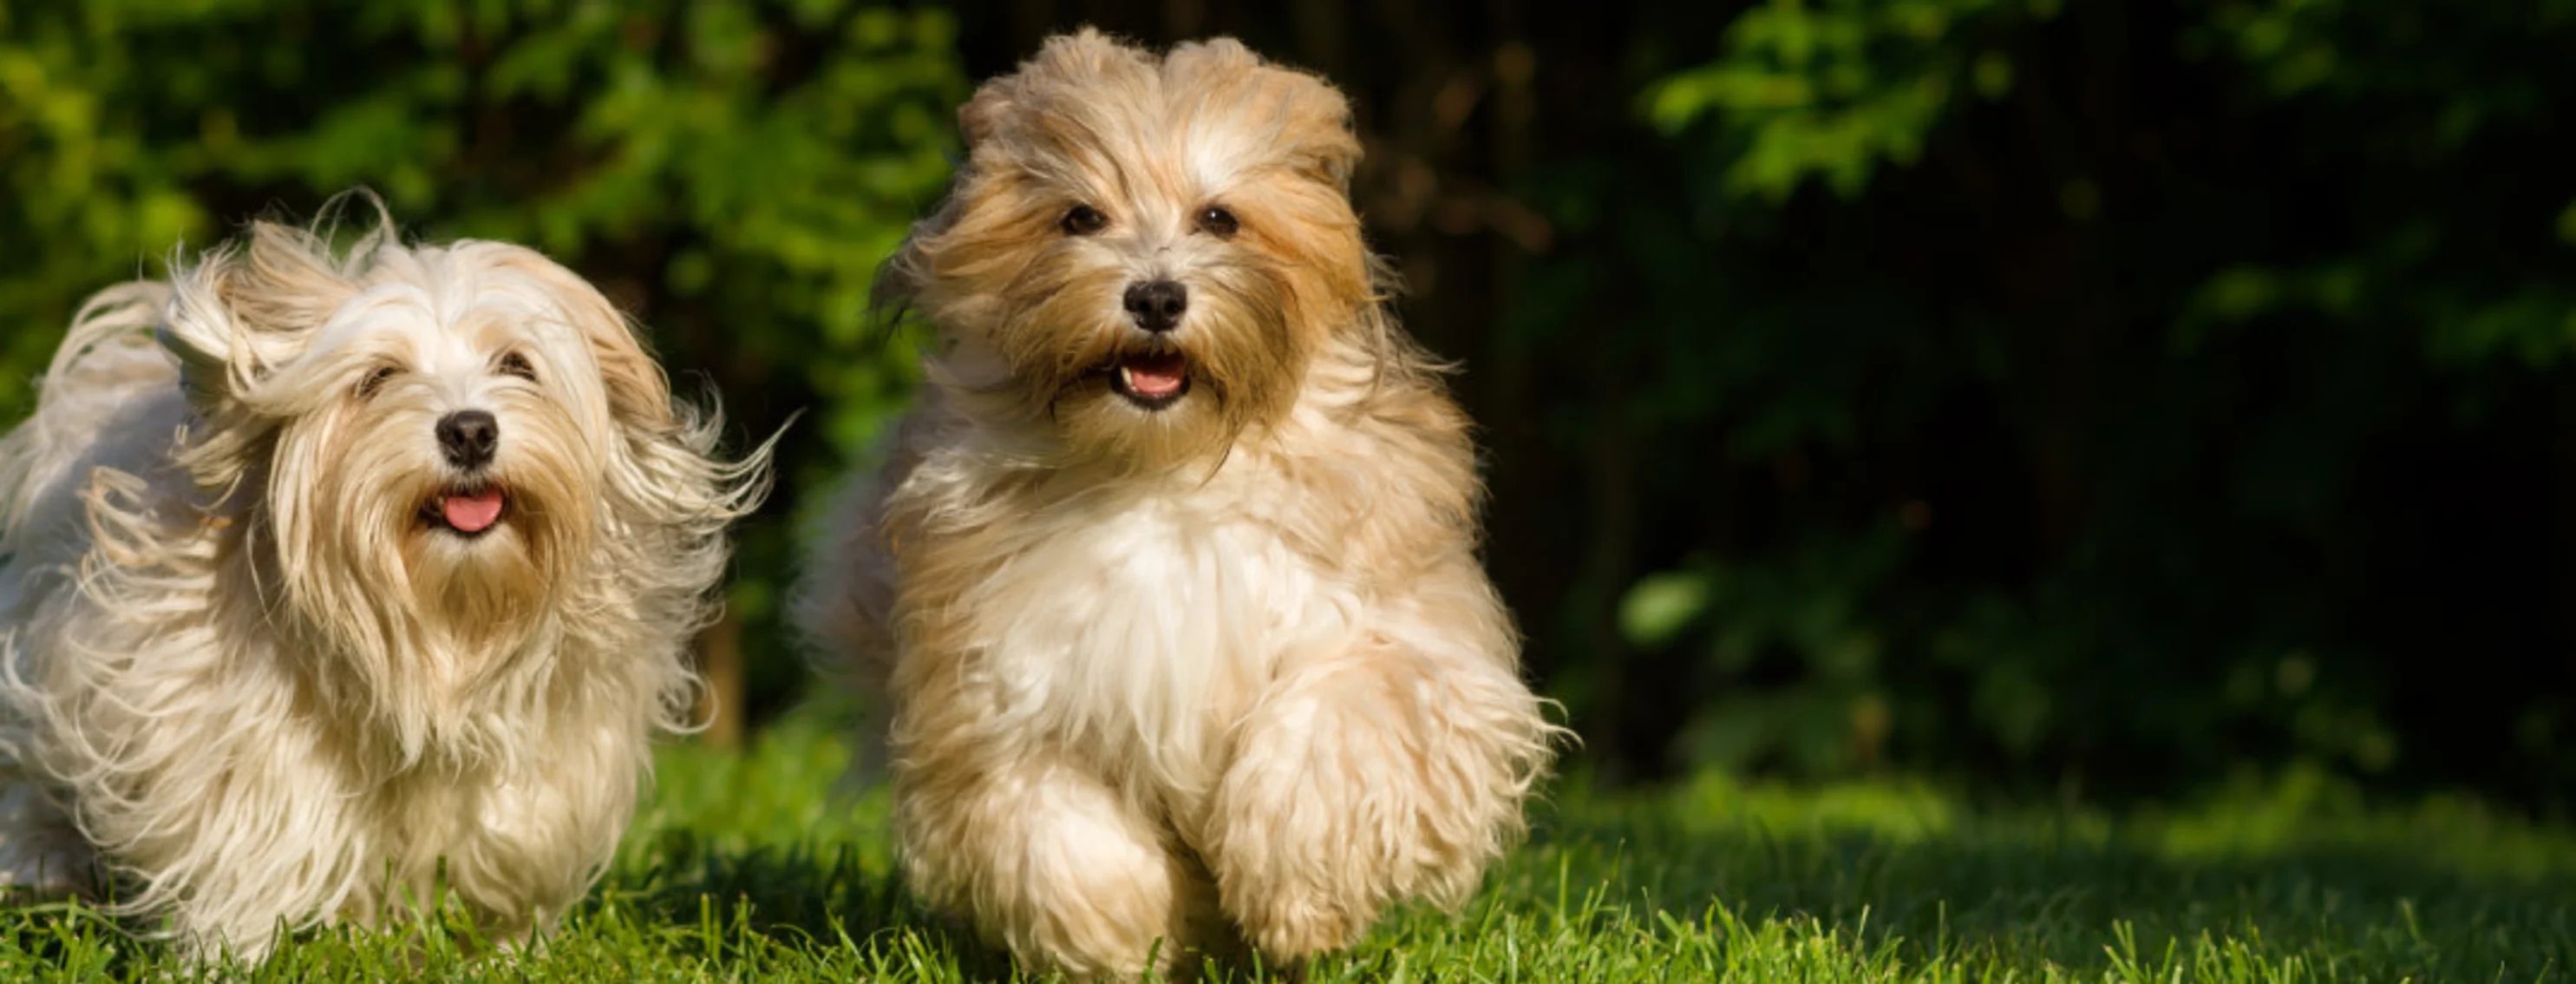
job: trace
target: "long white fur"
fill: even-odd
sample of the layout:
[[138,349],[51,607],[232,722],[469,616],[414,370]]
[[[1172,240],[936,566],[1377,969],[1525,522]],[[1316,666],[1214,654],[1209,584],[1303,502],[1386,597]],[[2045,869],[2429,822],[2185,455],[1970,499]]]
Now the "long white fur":
[[[45,893],[94,887],[93,868],[119,890],[114,903],[197,952],[259,956],[286,930],[326,921],[379,922],[440,883],[499,936],[540,930],[583,894],[612,854],[648,774],[650,736],[687,728],[697,684],[683,657],[726,559],[723,527],[753,506],[765,483],[767,448],[731,464],[714,456],[720,418],[678,401],[615,309],[577,277],[526,248],[484,241],[406,247],[385,221],[342,254],[320,233],[265,224],[161,282],[115,287],[83,308],[44,379],[35,415],[0,441],[0,882]],[[496,414],[512,519],[471,544],[420,527],[422,499],[446,480],[431,422],[469,407]],[[535,364],[534,383],[494,368],[504,349]],[[355,395],[365,377],[387,364],[400,370],[368,398]]]

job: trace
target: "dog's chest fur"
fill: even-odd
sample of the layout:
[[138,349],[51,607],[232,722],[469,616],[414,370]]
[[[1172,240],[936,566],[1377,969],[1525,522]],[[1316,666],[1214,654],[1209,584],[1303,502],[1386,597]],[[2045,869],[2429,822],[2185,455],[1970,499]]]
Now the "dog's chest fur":
[[1297,551],[1262,518],[1280,504],[1245,501],[1253,486],[1225,474],[1203,484],[1159,481],[1103,488],[1048,504],[1010,519],[1003,558],[961,598],[969,623],[969,656],[1006,728],[1049,741],[1113,774],[1183,795],[1213,785],[1229,726],[1256,700],[1282,656],[1303,647],[1336,645],[1349,637],[1359,606],[1355,592],[1325,566]]

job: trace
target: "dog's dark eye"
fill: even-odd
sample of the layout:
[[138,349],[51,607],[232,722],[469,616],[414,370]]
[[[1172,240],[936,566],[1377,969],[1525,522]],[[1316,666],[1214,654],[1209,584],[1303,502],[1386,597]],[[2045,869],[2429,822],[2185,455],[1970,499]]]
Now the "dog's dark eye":
[[1100,232],[1108,223],[1108,218],[1098,210],[1088,205],[1077,205],[1065,214],[1060,224],[1066,234],[1076,236],[1089,236]]
[[521,353],[513,352],[503,355],[496,365],[496,371],[501,374],[515,377],[531,382],[536,382],[536,372],[530,360]]
[[371,397],[398,373],[398,368],[391,366],[380,366],[370,371],[360,382],[356,391],[357,395],[362,398]]
[[1210,205],[1202,209],[1196,219],[1198,230],[1222,238],[1230,238],[1239,231],[1239,221],[1231,211],[1221,206]]

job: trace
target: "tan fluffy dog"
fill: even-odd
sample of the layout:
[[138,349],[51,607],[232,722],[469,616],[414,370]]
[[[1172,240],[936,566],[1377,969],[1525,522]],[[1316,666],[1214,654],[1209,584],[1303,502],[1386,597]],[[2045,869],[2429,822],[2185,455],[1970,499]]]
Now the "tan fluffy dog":
[[121,909],[160,917],[191,951],[260,955],[279,930],[324,921],[372,922],[437,882],[504,939],[544,925],[584,894],[628,825],[655,731],[683,727],[696,686],[682,654],[725,564],[724,526],[757,498],[766,451],[738,464],[714,458],[717,418],[671,398],[662,373],[615,310],[591,285],[530,249],[490,241],[408,247],[381,224],[341,255],[321,233],[264,223],[164,282],[128,284],[90,302],[55,357],[34,416],[0,441],[0,886],[49,892],[83,888],[95,866],[126,883]]
[[1349,945],[1397,899],[1462,900],[1522,827],[1520,808],[1557,734],[1517,672],[1516,636],[1476,557],[1479,490],[1465,418],[1443,393],[1432,365],[1391,320],[1345,186],[1359,153],[1343,97],[1320,79],[1267,64],[1232,40],[1183,45],[1160,57],[1089,32],[1053,40],[1017,73],[986,84],[960,114],[970,152],[947,206],[919,226],[888,270],[886,291],[937,327],[926,394],[899,432],[886,469],[838,512],[801,604],[803,625],[891,705],[887,729],[906,874],[932,904],[967,917],[1029,964],[1084,976],[1117,975],[1250,941],[1275,964]]

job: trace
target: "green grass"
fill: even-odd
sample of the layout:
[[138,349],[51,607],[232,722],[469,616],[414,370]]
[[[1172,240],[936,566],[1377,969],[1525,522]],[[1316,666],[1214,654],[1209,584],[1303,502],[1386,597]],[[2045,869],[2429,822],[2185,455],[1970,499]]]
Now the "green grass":
[[[2576,959],[2576,832],[2530,826],[2455,799],[2367,810],[2335,785],[2296,774],[2181,809],[2119,813],[2055,807],[1995,809],[1901,781],[1790,788],[1710,778],[1653,794],[1590,794],[1574,784],[1537,808],[1534,836],[1463,913],[1400,912],[1354,952],[1313,967],[1312,981],[2040,981],[2564,981]],[[854,798],[834,787],[846,756],[815,714],[775,727],[741,758],[683,746],[667,750],[659,789],[601,888],[559,933],[536,947],[496,954],[452,919],[382,934],[324,932],[228,975],[263,980],[974,980],[1010,978],[1010,965],[911,903],[889,879],[882,793]],[[160,980],[193,972],[89,910],[55,905],[0,913],[0,975]]]

